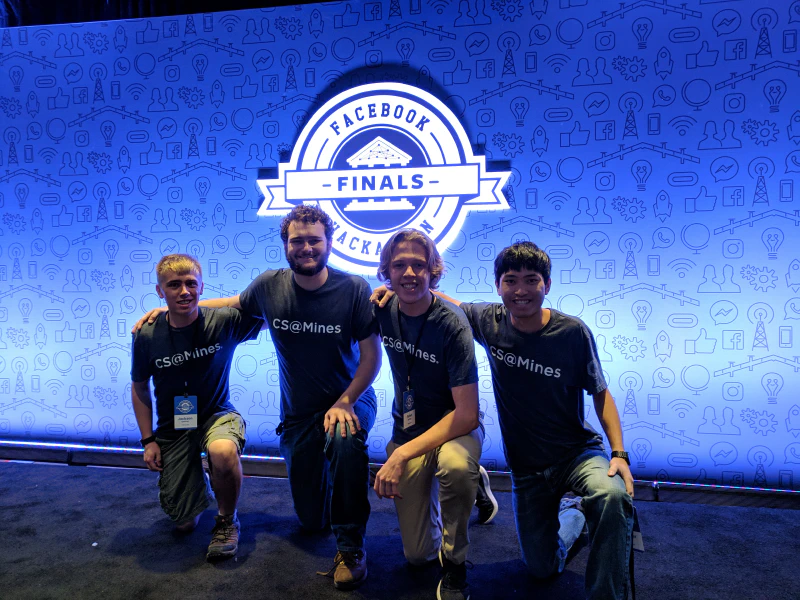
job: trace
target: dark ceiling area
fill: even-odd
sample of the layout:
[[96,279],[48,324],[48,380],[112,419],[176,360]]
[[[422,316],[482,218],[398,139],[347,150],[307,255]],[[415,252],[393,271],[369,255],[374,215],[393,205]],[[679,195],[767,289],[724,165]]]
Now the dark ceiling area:
[[223,2],[217,0],[172,0],[166,1],[144,0],[0,0],[0,27],[14,27],[110,20],[144,18],[197,13],[225,11],[312,3],[304,0],[227,0]]

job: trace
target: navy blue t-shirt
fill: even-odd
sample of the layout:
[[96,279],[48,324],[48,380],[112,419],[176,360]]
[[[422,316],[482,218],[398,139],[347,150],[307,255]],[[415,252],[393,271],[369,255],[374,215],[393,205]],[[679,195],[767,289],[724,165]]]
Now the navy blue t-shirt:
[[[359,342],[378,332],[370,299],[371,290],[365,279],[328,267],[328,279],[318,290],[308,291],[296,284],[291,269],[270,270],[260,274],[239,296],[240,304],[244,311],[267,322],[278,357],[281,395],[281,419],[301,419],[329,409],[352,382],[360,360]],[[370,386],[358,400],[376,409],[375,391]]]
[[549,322],[536,333],[524,333],[513,327],[510,315],[504,306],[498,303],[461,303],[461,307],[471,324],[476,341],[487,350],[501,431],[508,465],[514,472],[537,472],[577,455],[589,447],[603,448],[602,437],[584,420],[584,392],[595,394],[607,389],[592,332],[581,320],[552,309]]
[[[472,333],[463,313],[453,304],[437,298],[423,328],[424,315],[409,317],[400,312],[397,296],[393,296],[385,308],[376,310],[383,344],[390,362],[394,382],[395,396],[392,411],[394,422],[392,441],[403,444],[419,436],[439,421],[449,412],[455,409],[451,388],[476,383],[478,378]],[[403,393],[408,385],[408,365],[406,355],[413,356],[410,387],[414,390],[416,418],[416,424],[404,430],[402,412]],[[423,332],[418,344],[414,345],[421,327]]]
[[159,314],[154,324],[143,326],[134,337],[133,344],[131,378],[132,382],[143,382],[153,378],[156,403],[158,438],[173,439],[182,434],[174,429],[174,398],[185,393],[198,397],[198,424],[202,424],[214,414],[227,410],[235,410],[229,399],[229,374],[236,346],[241,342],[256,338],[263,324],[261,320],[249,316],[233,308],[212,308],[200,307],[198,318],[189,326],[174,329],[167,323],[167,312]]

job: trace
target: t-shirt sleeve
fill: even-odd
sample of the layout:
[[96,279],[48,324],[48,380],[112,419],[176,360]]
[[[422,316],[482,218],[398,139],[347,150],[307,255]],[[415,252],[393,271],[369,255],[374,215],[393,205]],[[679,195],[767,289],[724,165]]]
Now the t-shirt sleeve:
[[583,354],[586,361],[586,368],[583,386],[586,391],[591,394],[596,394],[603,391],[608,387],[605,381],[594,337],[591,331],[585,324],[581,323],[581,331],[582,341],[584,348]]
[[141,382],[148,381],[152,375],[150,371],[148,346],[147,341],[141,332],[134,334],[132,344],[132,355],[131,382]]
[[352,329],[354,339],[359,342],[378,332],[378,325],[375,307],[370,301],[371,290],[368,283],[364,279],[359,279],[354,301]]
[[232,333],[231,337],[238,343],[257,338],[264,321],[261,319],[236,309],[231,309],[228,317],[232,323]]
[[271,272],[264,272],[254,279],[246,289],[239,294],[239,301],[243,312],[251,316],[263,319],[267,318],[264,309],[266,302],[267,279]]
[[474,349],[474,339],[468,323],[464,317],[459,317],[454,311],[448,318],[451,333],[445,337],[445,359],[449,378],[448,387],[453,388],[478,382],[477,366]]
[[482,326],[483,317],[486,311],[491,309],[493,304],[484,302],[462,302],[460,305],[461,310],[463,311],[471,328],[475,340],[484,347],[486,343]]

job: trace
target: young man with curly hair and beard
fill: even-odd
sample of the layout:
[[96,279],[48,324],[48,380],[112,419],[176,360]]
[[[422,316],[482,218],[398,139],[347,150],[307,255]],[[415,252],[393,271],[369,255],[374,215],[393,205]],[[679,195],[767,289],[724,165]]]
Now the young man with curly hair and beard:
[[[192,256],[173,254],[162,258],[157,265],[157,293],[167,303],[167,312],[160,314],[153,325],[140,331],[134,338],[132,358],[132,405],[142,437],[145,463],[150,470],[159,472],[160,501],[163,509],[176,524],[177,532],[188,533],[194,528],[215,493],[219,508],[207,554],[208,560],[224,559],[236,555],[240,528],[236,509],[242,482],[240,456],[245,446],[245,422],[229,401],[229,373],[235,350],[239,343],[256,337],[264,322],[229,308],[211,309],[198,307],[198,300],[203,291],[202,268]],[[153,408],[149,382],[152,377],[154,383],[158,420],[157,430],[153,432]],[[209,487],[202,464],[201,450],[207,453],[214,494]]]
[[[332,246],[333,222],[327,214],[314,206],[298,205],[282,220],[280,231],[289,268],[263,271],[239,296],[203,301],[202,306],[233,306],[248,314],[265,320],[276,350],[279,364],[281,398],[280,451],[286,462],[293,503],[302,528],[308,531],[334,531],[338,550],[330,574],[337,589],[353,589],[361,585],[368,575],[364,539],[370,508],[368,497],[369,476],[367,436],[375,420],[376,397],[371,385],[380,368],[381,356],[373,308],[369,301],[370,287],[363,278],[336,270],[326,265]],[[149,313],[140,322],[150,319]]]
[[395,294],[386,307],[376,311],[383,343],[391,366],[395,389],[392,412],[394,421],[392,439],[387,448],[387,460],[377,474],[374,488],[379,497],[394,498],[405,556],[410,563],[418,565],[438,559],[443,569],[437,592],[438,600],[465,600],[469,598],[465,564],[469,545],[468,523],[479,485],[479,464],[484,436],[478,408],[478,377],[471,331],[463,313],[456,306],[433,295],[443,271],[443,262],[432,240],[419,230],[407,229],[393,235],[382,250],[378,276]]

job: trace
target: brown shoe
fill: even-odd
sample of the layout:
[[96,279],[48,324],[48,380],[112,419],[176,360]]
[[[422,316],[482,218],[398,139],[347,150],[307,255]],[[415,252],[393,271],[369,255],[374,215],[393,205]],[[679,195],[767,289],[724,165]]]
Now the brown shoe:
[[367,576],[366,551],[360,550],[354,552],[338,551],[334,559],[334,566],[327,572],[320,572],[317,574],[328,576],[333,576],[335,589],[344,590],[352,590],[358,588],[365,580]]
[[234,557],[238,549],[238,544],[240,532],[240,523],[235,512],[233,515],[224,516],[220,515],[215,515],[215,524],[212,530],[212,538],[208,547],[207,556],[207,561],[214,561]]

